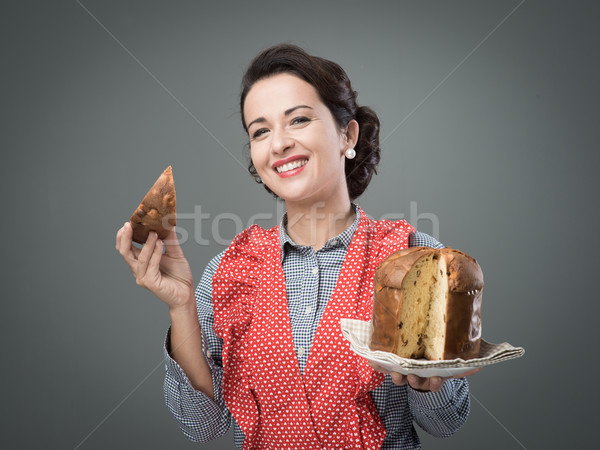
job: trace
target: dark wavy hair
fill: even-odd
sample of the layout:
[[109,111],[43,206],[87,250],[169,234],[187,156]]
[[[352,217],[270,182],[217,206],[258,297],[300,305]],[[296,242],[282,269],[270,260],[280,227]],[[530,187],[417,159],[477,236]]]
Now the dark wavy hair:
[[[339,65],[329,60],[311,55],[298,46],[290,44],[279,44],[262,51],[251,62],[242,79],[242,89],[240,97],[240,106],[243,129],[248,133],[243,111],[246,97],[252,86],[259,80],[281,73],[290,73],[311,84],[316,90],[322,102],[327,106],[340,129],[345,127],[353,118],[359,125],[359,135],[355,146],[356,158],[345,160],[345,174],[350,200],[355,200],[366,190],[380,160],[379,134],[380,122],[375,112],[370,107],[358,106],[356,101],[357,93],[353,89],[346,73]],[[256,182],[261,181],[250,157],[248,170]],[[275,195],[265,184],[266,190]]]

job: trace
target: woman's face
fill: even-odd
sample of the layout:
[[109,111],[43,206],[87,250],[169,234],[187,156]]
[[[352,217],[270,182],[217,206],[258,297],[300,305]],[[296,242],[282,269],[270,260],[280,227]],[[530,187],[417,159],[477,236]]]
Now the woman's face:
[[340,196],[348,198],[344,169],[344,151],[354,145],[344,132],[339,129],[330,111],[321,101],[314,87],[296,76],[285,73],[276,75],[257,81],[248,92],[244,106],[244,113],[250,140],[250,148],[252,161],[261,179],[274,193],[287,202],[315,203]]

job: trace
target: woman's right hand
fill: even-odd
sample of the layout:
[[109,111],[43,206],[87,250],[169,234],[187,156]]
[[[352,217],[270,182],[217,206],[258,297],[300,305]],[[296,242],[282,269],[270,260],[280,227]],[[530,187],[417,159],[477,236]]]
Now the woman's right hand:
[[180,246],[174,228],[164,241],[165,251],[163,255],[163,244],[155,232],[151,232],[145,244],[141,249],[134,246],[132,242],[132,227],[128,221],[116,234],[116,248],[123,257],[133,273],[137,284],[148,289],[169,306],[170,310],[188,307],[194,301],[194,286],[192,273]]

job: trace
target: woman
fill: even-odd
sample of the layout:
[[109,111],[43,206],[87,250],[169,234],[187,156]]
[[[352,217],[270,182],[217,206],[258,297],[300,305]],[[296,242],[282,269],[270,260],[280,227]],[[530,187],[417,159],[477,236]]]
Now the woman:
[[449,436],[465,422],[469,409],[468,385],[465,379],[422,378],[394,373],[385,376],[351,351],[340,333],[339,320],[346,317],[368,320],[371,314],[373,273],[378,263],[396,250],[414,245],[442,246],[431,237],[414,230],[407,222],[371,221],[353,201],[364,192],[379,162],[379,120],[371,108],[359,107],[348,77],[336,63],[310,55],[294,45],[279,45],[261,52],[252,62],[243,79],[241,101],[242,122],[250,141],[250,173],[270,192],[285,201],[286,213],[280,225],[269,230],[254,226],[237,236],[229,248],[210,262],[194,294],[192,275],[173,231],[163,245],[153,232],[141,250],[131,245],[132,228],[127,224],[117,232],[117,248],[133,271],[138,284],[149,289],[168,305],[172,323],[166,342],[167,372],[165,382],[167,404],[186,435],[194,441],[207,441],[225,434],[233,420],[236,445],[248,448],[420,448],[413,421],[435,436]]

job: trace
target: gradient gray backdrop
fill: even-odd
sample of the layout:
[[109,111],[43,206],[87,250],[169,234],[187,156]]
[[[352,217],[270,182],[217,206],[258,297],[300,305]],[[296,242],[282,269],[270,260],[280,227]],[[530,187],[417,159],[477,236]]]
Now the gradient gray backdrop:
[[[487,277],[483,311],[483,336],[490,342],[508,341],[527,350],[523,358],[492,366],[471,378],[472,409],[468,424],[451,439],[438,441],[421,433],[425,449],[533,449],[588,448],[597,432],[598,308],[597,280],[598,224],[598,150],[599,8],[596,2],[443,1],[229,2],[83,0],[84,9],[77,1],[2,1],[1,137],[2,159],[2,372],[0,448],[96,449],[233,448],[231,436],[208,444],[192,444],[180,433],[163,402],[162,342],[169,322],[166,306],[136,284],[114,246],[115,234],[161,171],[172,163],[176,181],[181,227],[187,234],[183,247],[198,280],[206,263],[236,231],[236,224],[218,214],[236,214],[244,224],[256,213],[276,216],[276,203],[245,173],[244,137],[238,115],[238,88],[243,69],[259,50],[281,41],[294,42],[345,67],[359,92],[359,101],[376,109],[382,120],[383,157],[379,175],[359,202],[372,217],[401,213],[426,233],[435,231],[428,214],[438,218],[441,241],[478,257]],[[211,217],[200,221],[190,218],[198,206]],[[416,202],[417,214],[410,215],[410,202]],[[258,221],[270,227],[279,218]]]

